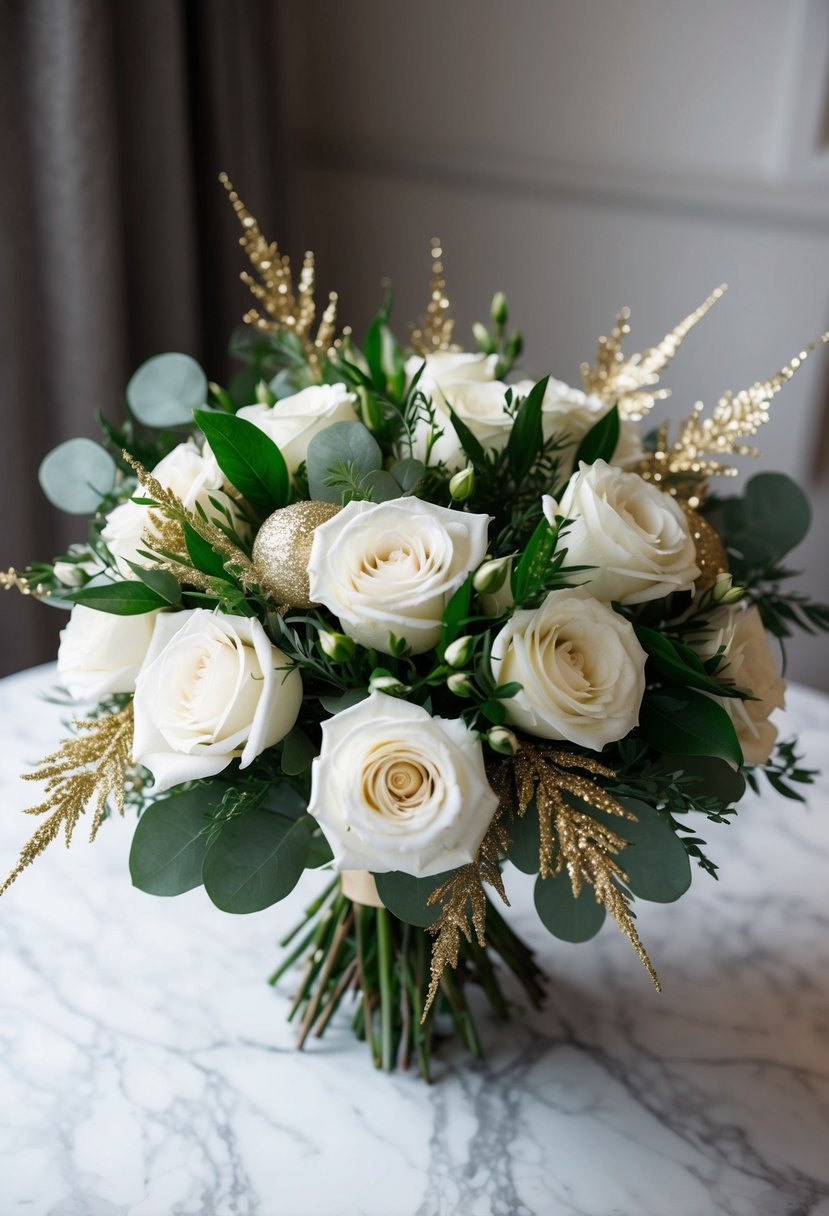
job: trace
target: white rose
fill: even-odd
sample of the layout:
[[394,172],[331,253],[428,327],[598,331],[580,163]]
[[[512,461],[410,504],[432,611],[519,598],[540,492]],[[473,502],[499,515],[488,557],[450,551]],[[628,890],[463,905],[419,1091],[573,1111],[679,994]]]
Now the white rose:
[[257,619],[212,613],[204,608],[159,615],[146,661],[136,683],[134,706],[134,759],[154,773],[156,793],[190,780],[209,778],[219,773],[238,756],[244,769],[261,753],[282,739],[294,725],[302,700],[302,682],[297,669],[285,670],[290,662],[284,653],[272,645]]
[[420,417],[414,429],[412,453],[416,458],[426,461],[431,465],[443,464],[450,472],[461,468],[468,462],[451,419],[449,405],[485,449],[501,450],[508,441],[514,420],[506,410],[506,392],[510,386],[496,380],[449,383],[436,387],[432,395],[433,420]]
[[521,692],[504,702],[509,722],[533,735],[575,743],[596,750],[624,737],[636,726],[645,686],[645,654],[630,622],[593,597],[586,588],[553,590],[537,610],[518,610],[492,642],[492,671],[497,684],[521,682]]
[[405,367],[408,382],[411,382],[418,370],[424,367],[417,385],[428,395],[434,394],[437,388],[460,382],[482,382],[494,380],[498,361],[498,355],[486,355],[482,353],[447,350],[424,355],[413,355],[407,361]]
[[747,765],[765,764],[771,755],[778,732],[769,719],[771,712],[785,707],[785,682],[779,673],[759,611],[756,607],[739,604],[721,607],[707,616],[708,627],[705,634],[687,639],[704,661],[722,652],[725,660],[717,670],[716,677],[728,682],[758,699],[716,698],[732,719]]
[[[211,503],[211,498],[219,502],[229,510],[234,519],[238,518],[234,502],[221,488],[224,480],[211,452],[202,455],[192,442],[179,444],[151,470],[162,486],[174,492],[188,510],[195,512],[200,505],[209,518],[225,522]],[[136,578],[127,562],[145,566],[149,563],[139,554],[148,547],[143,538],[146,532],[150,537],[157,535],[153,517],[158,517],[158,511],[130,500],[118,506],[109,514],[101,535],[114,559],[119,573],[125,578]]]
[[[554,437],[567,443],[562,452],[562,458],[572,463],[578,445],[587,434],[612,408],[613,404],[550,377],[543,401],[542,423],[545,440]],[[619,439],[610,464],[626,468],[641,459],[643,452],[638,424],[623,418],[620,422]],[[515,392],[525,398],[534,385],[532,380],[523,380],[514,385]]]
[[486,554],[488,516],[450,510],[410,496],[376,504],[355,500],[315,530],[308,568],[312,602],[323,604],[340,619],[343,630],[360,644],[388,653],[390,633],[405,640],[415,655],[435,646],[440,636],[441,618],[449,597],[481,562]]
[[432,875],[472,862],[497,808],[498,798],[488,784],[480,741],[461,721],[433,717],[423,708],[376,691],[367,699],[323,722],[321,752],[312,765],[312,791],[308,812],[318,820],[334,854],[335,864],[339,870],[399,871],[418,876]]
[[251,422],[264,432],[280,449],[290,472],[293,473],[306,458],[308,445],[314,436],[335,422],[359,420],[355,408],[355,396],[342,384],[311,386],[294,395],[281,399],[273,406],[257,404],[241,408],[236,415]]
[[129,616],[119,616],[76,604],[65,628],[61,631],[57,662],[59,680],[74,699],[88,701],[99,701],[112,694],[133,692],[138,674],[149,648],[158,612]]
[[693,536],[685,514],[675,500],[635,474],[611,466],[600,460],[589,466],[583,463],[569,482],[559,504],[559,514],[575,521],[564,536],[568,564],[596,567],[585,572],[591,594],[600,600],[636,604],[667,596],[673,592],[691,590],[700,573]]

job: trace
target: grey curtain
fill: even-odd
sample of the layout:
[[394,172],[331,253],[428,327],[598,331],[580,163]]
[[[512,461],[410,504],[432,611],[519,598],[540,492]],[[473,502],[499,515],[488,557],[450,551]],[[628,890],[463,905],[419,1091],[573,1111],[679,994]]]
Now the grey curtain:
[[[264,227],[286,239],[276,54],[276,0],[0,0],[0,420],[0,567],[52,556],[83,535],[83,522],[55,513],[41,497],[35,478],[39,461],[54,444],[73,435],[94,434],[94,410],[117,417],[124,386],[133,368],[150,354],[179,349],[198,357],[212,379],[226,376],[226,340],[244,307],[237,225],[216,175],[225,168]],[[53,657],[62,612],[0,592],[0,674]]]

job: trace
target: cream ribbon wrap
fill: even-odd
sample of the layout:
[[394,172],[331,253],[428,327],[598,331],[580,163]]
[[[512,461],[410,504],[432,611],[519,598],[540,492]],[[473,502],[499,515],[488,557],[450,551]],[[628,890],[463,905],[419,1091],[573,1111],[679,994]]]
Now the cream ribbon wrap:
[[353,902],[365,906],[379,908],[384,906],[379,896],[375,880],[371,872],[359,870],[343,870],[341,874],[341,889],[344,896]]

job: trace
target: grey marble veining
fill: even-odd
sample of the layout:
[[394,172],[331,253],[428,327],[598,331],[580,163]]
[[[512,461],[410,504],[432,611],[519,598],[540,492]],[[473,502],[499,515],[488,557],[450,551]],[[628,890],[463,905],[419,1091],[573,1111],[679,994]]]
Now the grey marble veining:
[[[284,1018],[290,986],[275,992],[263,981],[278,956],[276,943],[314,888],[313,876],[283,905],[252,917],[225,917],[198,890],[176,900],[156,900],[131,889],[127,867],[130,825],[109,823],[91,848],[79,834],[70,855],[55,845],[0,902],[0,1216],[577,1216],[829,1216],[829,781],[823,776],[807,810],[769,794],[745,803],[733,826],[699,825],[723,876],[719,884],[697,870],[692,891],[676,906],[639,905],[639,929],[664,983],[657,996],[631,949],[611,925],[587,946],[571,947],[548,938],[530,910],[530,883],[516,872],[508,875],[515,923],[537,946],[551,979],[548,1005],[502,1028],[481,1014],[488,1060],[472,1065],[459,1051],[445,1056],[431,1089],[413,1077],[376,1074],[344,1025],[299,1056]],[[2,682],[0,733],[3,743],[0,855],[10,865],[33,823],[17,813],[34,791],[13,776],[55,744],[61,711],[39,700],[51,673],[45,668]],[[812,763],[827,763],[829,699],[794,688],[784,730],[798,729]]]

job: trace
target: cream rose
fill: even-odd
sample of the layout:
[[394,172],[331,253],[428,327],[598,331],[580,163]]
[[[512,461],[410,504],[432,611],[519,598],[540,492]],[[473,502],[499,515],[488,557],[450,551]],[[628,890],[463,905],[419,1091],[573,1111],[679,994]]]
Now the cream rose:
[[498,356],[474,352],[449,350],[432,353],[425,356],[415,355],[408,359],[405,366],[408,381],[411,382],[418,370],[424,368],[417,385],[427,394],[434,394],[437,389],[460,382],[483,382],[495,380]]
[[389,634],[404,639],[414,653],[421,653],[438,643],[442,614],[449,597],[484,558],[486,552],[488,516],[450,510],[410,496],[377,504],[360,501],[350,502],[338,514],[315,530],[308,568],[311,600],[324,605],[339,618],[344,631],[360,644],[389,653]]
[[58,678],[74,699],[97,702],[112,694],[133,692],[138,674],[149,648],[158,613],[154,612],[140,615],[120,616],[77,605],[72,610],[68,625],[61,631],[57,662]]
[[707,617],[708,626],[705,633],[687,639],[704,661],[722,652],[725,659],[718,669],[716,677],[752,694],[757,700],[744,700],[732,697],[716,698],[732,719],[746,764],[766,764],[771,754],[779,731],[769,720],[771,712],[785,707],[785,683],[779,672],[757,607],[738,604],[718,608]]
[[150,648],[137,682],[134,703],[134,760],[152,771],[157,792],[188,781],[213,777],[237,757],[244,769],[257,755],[283,738],[294,725],[302,700],[302,680],[284,653],[272,645],[260,623],[252,618],[215,614],[203,609],[161,614],[157,619]]
[[[194,511],[200,506],[210,518],[221,518],[211,503],[211,498],[222,504],[236,517],[236,509],[232,499],[220,489],[223,484],[222,475],[211,452],[201,453],[192,442],[179,444],[152,470],[153,474],[164,487],[174,492],[188,510]],[[125,578],[136,578],[127,562],[145,566],[149,563],[140,553],[148,547],[143,538],[146,532],[150,537],[158,534],[153,520],[159,515],[148,507],[130,500],[118,506],[109,514],[101,535],[114,559],[119,573]]]
[[646,655],[638,641],[631,623],[595,598],[585,588],[553,590],[537,610],[518,610],[492,642],[492,671],[498,685],[518,681],[523,689],[505,702],[508,721],[533,735],[575,743],[596,750],[622,738],[636,726],[645,686]]
[[312,789],[308,812],[318,820],[334,854],[335,864],[339,870],[399,871],[418,876],[429,876],[472,862],[499,802],[488,783],[479,739],[459,720],[432,717],[426,710],[377,691],[367,699],[322,723],[322,748],[312,767]]
[[[610,412],[613,404],[550,377],[544,397],[542,419],[543,430],[546,440],[554,436],[567,444],[562,451],[562,459],[568,460],[571,466],[578,445],[597,422]],[[643,453],[638,424],[622,418],[618,443],[610,464],[626,468],[640,459]],[[524,380],[515,384],[514,391],[525,398],[533,387],[533,380]]]
[[569,564],[595,567],[584,573],[591,594],[600,600],[636,604],[667,596],[673,592],[691,590],[700,573],[693,537],[685,514],[675,500],[635,474],[615,468],[600,460],[589,466],[583,463],[569,482],[559,504],[559,514],[574,521],[564,538]]
[[355,396],[342,384],[311,386],[294,395],[281,399],[272,407],[262,404],[251,405],[240,409],[237,416],[251,422],[268,435],[280,449],[290,472],[293,473],[306,458],[308,445],[315,435],[337,421],[358,421],[355,405]]

